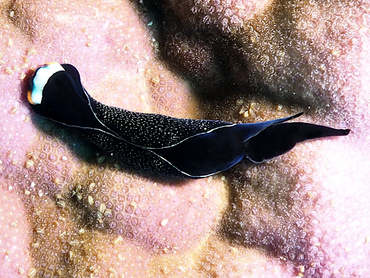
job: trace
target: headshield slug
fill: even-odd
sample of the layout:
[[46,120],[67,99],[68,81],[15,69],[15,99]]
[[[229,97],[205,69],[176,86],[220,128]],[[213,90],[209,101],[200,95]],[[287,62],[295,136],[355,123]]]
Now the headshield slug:
[[203,178],[227,170],[242,160],[247,159],[255,163],[259,163],[290,151],[297,143],[310,139],[332,136],[340,136],[349,134],[349,129],[336,129],[318,125],[296,122],[290,123],[286,122],[303,114],[301,113],[288,117],[264,122],[248,124],[235,124],[227,122],[214,120],[205,120],[183,119],[156,114],[131,112],[127,110],[102,104],[91,97],[82,85],[79,73],[75,67],[69,64],[50,63],[39,68],[35,73],[31,81],[31,89],[28,93],[28,99],[35,113],[43,117],[73,128],[78,128],[81,133],[99,147],[115,154],[126,163],[142,170],[154,173],[191,178]]

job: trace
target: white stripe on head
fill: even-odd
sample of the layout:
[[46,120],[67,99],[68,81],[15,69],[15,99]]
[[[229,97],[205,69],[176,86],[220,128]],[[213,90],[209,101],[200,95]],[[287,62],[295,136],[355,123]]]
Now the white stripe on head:
[[45,65],[39,68],[36,72],[35,76],[33,77],[32,84],[32,90],[30,95],[29,96],[29,102],[32,104],[41,104],[42,99],[43,95],[43,91],[46,84],[52,75],[60,71],[65,71],[63,67],[58,63],[54,62]]

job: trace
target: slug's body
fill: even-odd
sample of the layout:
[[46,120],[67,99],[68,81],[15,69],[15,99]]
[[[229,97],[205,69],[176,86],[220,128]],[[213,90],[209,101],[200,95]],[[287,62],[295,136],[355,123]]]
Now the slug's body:
[[244,159],[248,159],[256,164],[289,151],[299,142],[321,137],[347,135],[350,130],[342,130],[316,125],[304,123],[289,123],[285,122],[301,115],[302,113],[290,117],[264,122],[252,124],[234,124],[222,121],[181,119],[155,114],[137,113],[122,109],[105,105],[93,99],[82,86],[79,73],[72,65],[64,64],[50,63],[38,69],[32,80],[31,89],[28,93],[28,98],[35,113],[39,115],[70,127],[78,128],[85,136],[99,147],[116,154],[125,162],[137,168],[150,172],[183,177],[198,178],[206,177],[228,169]]

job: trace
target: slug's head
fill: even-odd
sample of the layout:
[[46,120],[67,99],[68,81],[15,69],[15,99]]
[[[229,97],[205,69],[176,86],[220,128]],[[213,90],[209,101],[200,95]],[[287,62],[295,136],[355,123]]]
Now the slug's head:
[[81,83],[79,74],[77,70],[74,66],[67,64],[61,64],[53,62],[45,65],[37,69],[31,81],[31,87],[27,94],[28,101],[29,101],[34,112],[40,116],[66,125],[77,126],[82,125],[87,122],[82,120],[91,114],[90,103],[90,97],[84,89]]

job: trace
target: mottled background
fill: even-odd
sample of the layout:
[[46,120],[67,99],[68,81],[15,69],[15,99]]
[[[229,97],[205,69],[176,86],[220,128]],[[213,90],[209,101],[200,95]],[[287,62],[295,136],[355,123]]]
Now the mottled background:
[[[135,1],[8,1],[1,1],[0,34],[0,123],[0,277],[346,277],[365,277],[370,270],[369,257],[370,228],[369,217],[369,108],[370,6],[368,1],[281,1],[191,0]],[[287,116],[304,110],[302,121],[352,129],[350,136],[302,143],[289,153],[260,165],[241,163],[228,171],[208,179],[173,181],[156,180],[122,168],[114,158],[84,141],[76,132],[36,117],[25,98],[30,78],[37,67],[51,61],[73,64],[79,69],[84,86],[93,97],[101,102],[135,111],[159,113],[178,117],[218,119],[234,122],[254,122]]]

